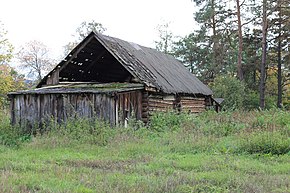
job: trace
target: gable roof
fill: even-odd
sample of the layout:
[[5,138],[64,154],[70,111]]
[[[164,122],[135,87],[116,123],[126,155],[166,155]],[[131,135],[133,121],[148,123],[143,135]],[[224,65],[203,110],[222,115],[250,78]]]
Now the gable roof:
[[[172,56],[157,51],[153,49],[119,39],[92,32],[75,48],[71,52],[66,58],[66,59],[61,62],[46,76],[42,80],[37,87],[41,87],[52,73],[58,69],[61,71],[68,67],[72,63],[77,63],[81,64],[87,60],[89,60],[81,56],[86,52],[83,50],[94,49],[92,44],[100,44],[118,61],[121,66],[135,78],[147,86],[154,88],[165,93],[173,93],[194,94],[211,95],[213,94],[211,90],[196,77],[188,71],[186,67]],[[78,57],[78,62],[74,61],[72,60]],[[96,57],[103,57],[100,55]]]

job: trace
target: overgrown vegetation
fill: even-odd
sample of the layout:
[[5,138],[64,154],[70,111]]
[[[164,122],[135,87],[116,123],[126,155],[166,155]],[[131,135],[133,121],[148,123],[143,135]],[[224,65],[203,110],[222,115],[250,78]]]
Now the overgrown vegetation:
[[217,113],[209,111],[199,115],[167,113],[158,113],[154,114],[149,125],[145,127],[143,123],[132,121],[129,128],[113,128],[103,122],[84,119],[69,120],[66,125],[58,125],[53,121],[45,126],[43,130],[34,130],[35,136],[24,135],[23,128],[10,126],[8,117],[1,114],[0,119],[0,192],[287,192],[290,188],[290,168],[289,164],[290,156],[290,117],[288,112],[274,109],[275,110],[242,112],[237,111]]

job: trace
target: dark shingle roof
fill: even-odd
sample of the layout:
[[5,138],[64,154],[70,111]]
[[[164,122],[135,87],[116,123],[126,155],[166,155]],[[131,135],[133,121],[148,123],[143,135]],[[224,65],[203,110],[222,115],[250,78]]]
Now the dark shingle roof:
[[[75,51],[80,49],[76,49],[87,41],[96,40],[104,46],[118,61],[128,72],[138,79],[147,86],[155,88],[165,93],[175,93],[194,94],[211,95],[213,94],[211,90],[197,78],[187,70],[182,63],[174,58],[174,57],[155,50],[151,48],[141,46],[137,44],[129,42],[116,38],[94,33],[92,32],[89,36],[76,47],[69,55],[73,55]],[[38,86],[44,83],[43,79]],[[63,64],[61,62],[58,66]]]

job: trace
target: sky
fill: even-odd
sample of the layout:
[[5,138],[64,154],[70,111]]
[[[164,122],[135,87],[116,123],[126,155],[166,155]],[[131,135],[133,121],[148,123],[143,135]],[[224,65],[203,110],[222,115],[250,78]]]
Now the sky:
[[158,33],[156,28],[158,24],[170,22],[170,30],[177,36],[183,36],[192,32],[195,27],[193,16],[194,4],[189,0],[96,0],[0,0],[1,8],[0,15],[0,19],[8,33],[7,37],[16,49],[28,42],[34,40],[40,41],[49,47],[54,58],[60,57],[63,53],[63,46],[69,42],[74,40],[73,35],[77,27],[84,21],[89,21],[94,20],[102,25],[107,29],[105,33],[107,35],[119,38],[128,41],[137,43],[144,46],[154,47],[154,40],[158,40]]

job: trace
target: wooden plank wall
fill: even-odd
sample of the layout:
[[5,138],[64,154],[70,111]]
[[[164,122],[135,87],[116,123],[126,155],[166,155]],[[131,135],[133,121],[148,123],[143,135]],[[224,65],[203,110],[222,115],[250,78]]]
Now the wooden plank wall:
[[[114,125],[116,124],[116,120],[123,124],[127,110],[129,112],[128,116],[133,117],[140,120],[142,116],[142,95],[141,91],[131,91],[133,92],[119,93],[114,96],[103,93],[103,94],[82,93],[72,94],[33,94],[13,95],[11,99],[11,115],[13,124],[28,124],[32,125],[36,123],[40,123],[45,122],[53,118],[59,122],[65,121],[70,117],[96,117],[104,120]],[[119,112],[115,112],[119,108]],[[119,107],[116,110],[116,105]]]
[[137,91],[133,92],[117,93],[118,103],[118,117],[119,123],[123,124],[125,118],[134,118],[138,120],[141,120],[142,116],[142,92],[140,91]]

